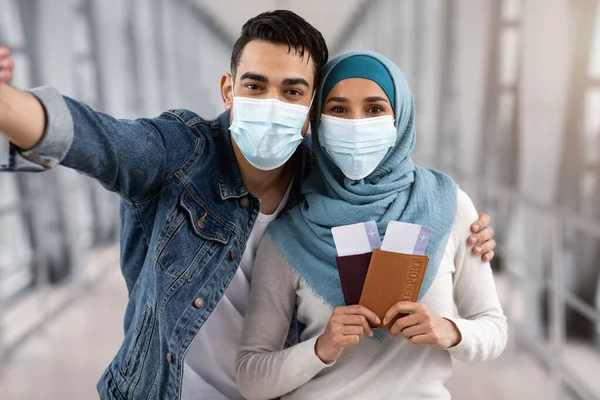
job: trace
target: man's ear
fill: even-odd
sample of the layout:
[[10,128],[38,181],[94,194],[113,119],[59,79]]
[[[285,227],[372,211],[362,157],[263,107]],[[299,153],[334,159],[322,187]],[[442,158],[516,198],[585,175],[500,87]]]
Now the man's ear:
[[233,103],[233,78],[231,74],[226,73],[222,75],[220,81],[220,87],[222,99],[224,106],[225,110],[231,110]]

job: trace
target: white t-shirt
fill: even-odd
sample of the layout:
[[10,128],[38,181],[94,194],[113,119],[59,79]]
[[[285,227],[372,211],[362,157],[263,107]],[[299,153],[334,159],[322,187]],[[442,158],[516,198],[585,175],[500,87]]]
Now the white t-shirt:
[[259,212],[249,238],[238,269],[232,281],[225,294],[192,342],[184,360],[184,371],[182,387],[182,400],[222,400],[243,399],[237,388],[235,371],[236,367],[236,359],[240,344],[244,318],[249,300],[251,271],[256,252],[269,223],[275,220],[288,201],[292,185],[291,183],[277,209],[271,216]]

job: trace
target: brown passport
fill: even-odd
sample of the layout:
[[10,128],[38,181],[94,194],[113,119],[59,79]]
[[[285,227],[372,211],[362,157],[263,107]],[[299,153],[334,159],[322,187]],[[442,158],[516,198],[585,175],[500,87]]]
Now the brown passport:
[[[382,321],[388,310],[396,303],[402,301],[417,302],[418,296],[429,260],[427,256],[403,254],[374,249],[360,299],[359,304],[376,313]],[[389,329],[403,315],[399,315],[386,325],[372,325],[376,327]]]
[[362,254],[345,256],[336,256],[336,260],[343,293],[346,305],[353,305],[358,304],[360,299],[372,255],[372,252]]

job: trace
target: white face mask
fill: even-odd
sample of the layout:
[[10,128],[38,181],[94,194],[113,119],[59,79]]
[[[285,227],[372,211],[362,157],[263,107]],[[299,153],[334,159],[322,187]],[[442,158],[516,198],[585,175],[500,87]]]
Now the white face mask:
[[236,143],[247,160],[255,167],[262,170],[273,170],[285,164],[292,156],[303,139],[302,132],[310,107],[287,103],[273,98],[265,99],[258,99],[233,96],[233,120],[229,128]]
[[333,161],[349,179],[358,180],[365,178],[373,172],[386,155],[390,148],[395,147],[397,132],[392,115],[362,119],[345,119],[322,114],[319,130],[319,138],[322,146]]

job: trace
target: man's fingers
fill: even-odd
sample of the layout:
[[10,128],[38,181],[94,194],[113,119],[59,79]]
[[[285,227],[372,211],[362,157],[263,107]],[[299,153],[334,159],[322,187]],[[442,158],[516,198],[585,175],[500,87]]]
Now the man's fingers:
[[0,83],[8,83],[12,78],[12,71],[14,68],[14,63],[10,56],[10,51],[5,46],[0,46]]
[[9,71],[4,71],[0,70],[0,83],[9,83],[12,77],[12,73]]
[[487,227],[483,229],[478,233],[471,236],[470,236],[468,241],[470,245],[475,246],[479,246],[491,239],[492,239],[495,233],[492,227]]
[[478,232],[489,225],[491,221],[491,217],[488,214],[484,213],[479,213],[479,217],[477,221],[471,225],[471,230],[474,234]]
[[482,257],[484,262],[488,262],[492,260],[494,258],[495,254],[495,252],[493,251],[491,251],[487,253]]
[[484,243],[477,246],[472,249],[473,254],[478,255],[482,255],[488,253],[496,248],[497,243],[494,239],[490,239],[485,242]]
[[14,68],[14,61],[11,59],[10,58],[6,59],[0,58],[0,69],[7,70],[13,70]]

